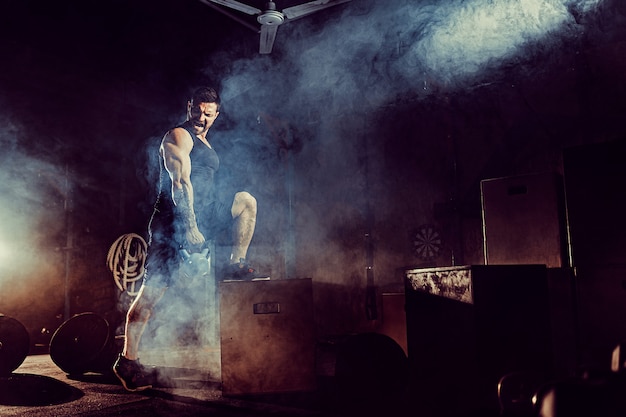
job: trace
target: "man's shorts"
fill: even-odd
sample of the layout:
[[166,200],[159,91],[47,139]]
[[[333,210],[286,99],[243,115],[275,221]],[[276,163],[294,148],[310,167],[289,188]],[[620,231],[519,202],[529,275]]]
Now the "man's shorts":
[[[160,288],[172,286],[177,276],[181,258],[180,251],[187,248],[184,230],[178,222],[172,208],[157,207],[152,215],[149,226],[149,238],[144,279],[144,284]],[[231,210],[232,203],[226,204],[214,199],[204,206],[200,213],[196,213],[198,226],[207,241],[214,238],[222,232],[232,227],[233,221]]]

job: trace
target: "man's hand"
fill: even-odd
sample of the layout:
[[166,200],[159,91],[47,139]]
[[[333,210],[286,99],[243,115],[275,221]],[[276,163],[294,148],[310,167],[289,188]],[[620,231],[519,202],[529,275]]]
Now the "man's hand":
[[186,239],[189,249],[194,250],[199,250],[203,245],[205,241],[205,237],[202,234],[197,227],[192,227],[187,230],[186,235]]

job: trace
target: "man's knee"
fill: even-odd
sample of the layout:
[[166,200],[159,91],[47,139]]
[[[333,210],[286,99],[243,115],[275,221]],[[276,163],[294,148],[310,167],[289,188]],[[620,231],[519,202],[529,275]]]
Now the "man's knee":
[[248,192],[244,191],[240,192],[236,192],[233,203],[232,210],[233,217],[237,217],[245,212],[252,215],[256,216],[257,208],[257,201],[255,197]]
[[129,324],[139,323],[143,323],[147,322],[151,315],[152,311],[151,306],[147,305],[140,304],[136,304],[132,307],[131,307],[127,313],[127,319]]
[[139,293],[129,309],[127,313],[127,319],[129,323],[145,323],[150,317],[155,307],[155,306],[162,297],[166,290],[166,288],[154,288],[150,286],[142,285]]

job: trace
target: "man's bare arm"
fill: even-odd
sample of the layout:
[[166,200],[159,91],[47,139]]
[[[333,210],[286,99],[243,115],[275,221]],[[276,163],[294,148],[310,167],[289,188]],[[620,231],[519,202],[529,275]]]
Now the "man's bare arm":
[[194,201],[193,186],[191,182],[191,166],[190,153],[193,146],[193,140],[187,131],[180,128],[176,128],[166,134],[161,145],[161,152],[163,156],[166,169],[170,176],[172,184],[171,196],[185,228],[187,243],[193,247],[202,245],[204,242],[204,237],[199,230],[197,226],[196,217],[193,205]]

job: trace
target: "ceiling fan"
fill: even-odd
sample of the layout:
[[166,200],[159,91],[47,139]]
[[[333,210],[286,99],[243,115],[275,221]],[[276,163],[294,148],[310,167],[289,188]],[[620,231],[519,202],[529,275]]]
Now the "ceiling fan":
[[[199,0],[203,3],[224,14],[252,30],[260,34],[260,39],[259,54],[270,54],[272,50],[278,27],[286,22],[300,18],[321,10],[344,3],[352,0],[320,0],[310,1],[306,3],[285,8],[281,11],[276,10],[276,4],[271,0],[265,5],[265,10],[261,10],[257,8],[235,0]],[[216,5],[217,4],[251,15],[257,15],[256,19],[260,27],[255,26],[237,16]]]

